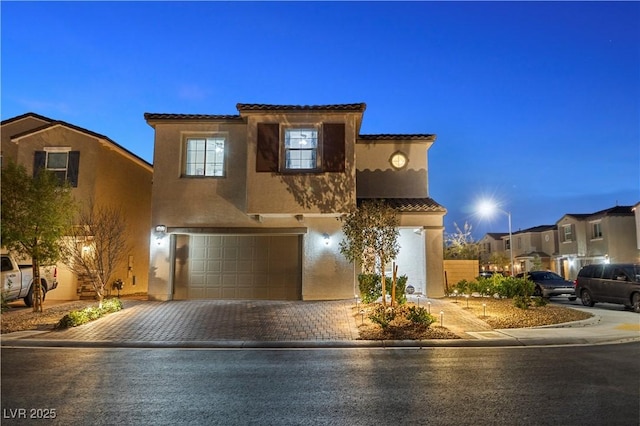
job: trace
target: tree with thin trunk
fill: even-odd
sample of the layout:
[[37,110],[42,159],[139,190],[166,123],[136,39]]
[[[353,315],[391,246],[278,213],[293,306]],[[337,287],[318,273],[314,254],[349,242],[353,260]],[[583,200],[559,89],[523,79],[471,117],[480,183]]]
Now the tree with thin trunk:
[[45,169],[41,170],[34,176],[29,175],[24,167],[10,161],[2,168],[1,177],[2,184],[1,199],[1,230],[2,246],[20,258],[31,258],[33,270],[33,312],[42,312],[42,293],[40,273],[40,265],[52,265],[61,259],[63,238],[70,226],[76,209],[69,184],[61,183],[53,173]]
[[373,273],[378,266],[380,272],[382,292],[382,302],[386,307],[386,286],[385,271],[387,263],[397,257],[400,247],[398,242],[399,232],[398,228],[399,220],[396,210],[381,200],[364,201],[356,210],[342,217],[342,230],[346,238],[339,243],[340,252],[351,262],[360,264],[366,273]]
[[113,206],[100,205],[96,206],[92,199],[79,213],[74,226],[65,241],[65,255],[67,266],[79,277],[85,276],[89,278],[101,307],[110,281],[113,277],[118,267],[123,265],[130,250],[127,240],[127,225],[125,217],[121,209]]

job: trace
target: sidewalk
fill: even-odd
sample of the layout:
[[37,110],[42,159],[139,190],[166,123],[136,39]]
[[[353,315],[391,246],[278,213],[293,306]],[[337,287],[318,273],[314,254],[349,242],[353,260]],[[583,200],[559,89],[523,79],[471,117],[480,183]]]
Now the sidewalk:
[[[640,315],[632,312],[608,309],[572,307],[587,310],[595,315],[588,320],[555,326],[524,329],[493,330],[490,326],[458,305],[443,299],[428,299],[432,314],[442,318],[443,326],[461,337],[460,339],[440,339],[416,341],[370,341],[358,340],[357,317],[353,315],[354,301],[277,301],[231,300],[225,301],[205,300],[160,302],[137,300],[122,300],[126,309],[79,327],[58,331],[25,331],[1,335],[2,346],[107,347],[265,348],[350,347],[388,347],[399,346],[410,347],[513,346],[575,344],[592,344],[640,341]],[[423,306],[428,302],[422,297],[421,302]]]

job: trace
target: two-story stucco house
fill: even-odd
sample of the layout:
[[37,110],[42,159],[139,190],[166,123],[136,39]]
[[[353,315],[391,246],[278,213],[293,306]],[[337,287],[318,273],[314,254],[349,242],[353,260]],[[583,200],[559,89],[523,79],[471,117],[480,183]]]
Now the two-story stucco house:
[[497,265],[493,262],[493,258],[496,254],[501,253],[508,258],[509,256],[509,252],[505,250],[505,242],[504,238],[508,238],[509,233],[487,233],[478,241],[479,259],[480,268],[484,271],[503,271],[503,265]]
[[629,262],[636,263],[640,262],[640,250],[638,246],[636,235],[636,219],[633,210],[633,206],[617,206],[589,214],[566,214],[556,223],[558,231],[559,245],[559,252],[555,259],[557,263],[556,269],[568,279],[574,279],[581,267],[593,263],[620,263]]
[[[126,219],[129,245],[131,249],[126,256],[126,261],[116,268],[114,279],[120,279],[124,282],[123,293],[145,293],[147,289],[149,259],[148,252],[151,211],[151,184],[153,172],[150,164],[105,136],[65,122],[51,119],[34,113],[28,113],[1,121],[1,144],[3,165],[10,160],[25,167],[31,174],[42,168],[52,170],[63,180],[68,181],[72,188],[72,195],[81,208],[92,199],[95,206],[112,206],[121,209]],[[58,289],[47,294],[47,300],[70,300],[79,298],[82,283],[63,265],[58,265]]]
[[237,104],[238,114],[218,115],[146,113],[144,118],[155,131],[154,169],[150,255],[149,299],[161,300],[210,298],[225,299],[322,300],[352,298],[357,292],[357,268],[340,254],[338,245],[342,238],[340,217],[356,208],[358,201],[383,198],[400,211],[400,253],[397,259],[400,274],[406,274],[416,290],[434,297],[443,296],[443,220],[446,210],[428,196],[428,151],[436,135],[364,135],[360,134],[365,103],[305,106],[292,105]]
[[[558,246],[557,229],[555,225],[541,225],[512,233],[514,254],[514,260],[516,273],[530,271],[534,267],[538,267],[545,270],[552,269],[552,256],[558,253]],[[539,261],[539,265],[535,264]]]

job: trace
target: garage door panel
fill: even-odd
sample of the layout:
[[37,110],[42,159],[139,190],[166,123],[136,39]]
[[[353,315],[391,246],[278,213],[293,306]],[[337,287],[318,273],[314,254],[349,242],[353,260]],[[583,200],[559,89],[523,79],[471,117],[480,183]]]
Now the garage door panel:
[[236,299],[256,299],[299,300],[301,291],[301,240],[299,236],[247,236],[226,235],[222,236],[189,236],[188,281],[186,297],[191,298]]

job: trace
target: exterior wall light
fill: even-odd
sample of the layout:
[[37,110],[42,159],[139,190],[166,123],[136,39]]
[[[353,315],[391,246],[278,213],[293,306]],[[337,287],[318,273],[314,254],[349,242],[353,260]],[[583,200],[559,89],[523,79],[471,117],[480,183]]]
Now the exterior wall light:
[[322,235],[323,239],[325,245],[328,246],[330,245],[330,241],[331,241],[330,237],[327,233],[323,233]]
[[168,228],[164,225],[156,225],[155,230],[156,233],[166,233],[167,229]]

